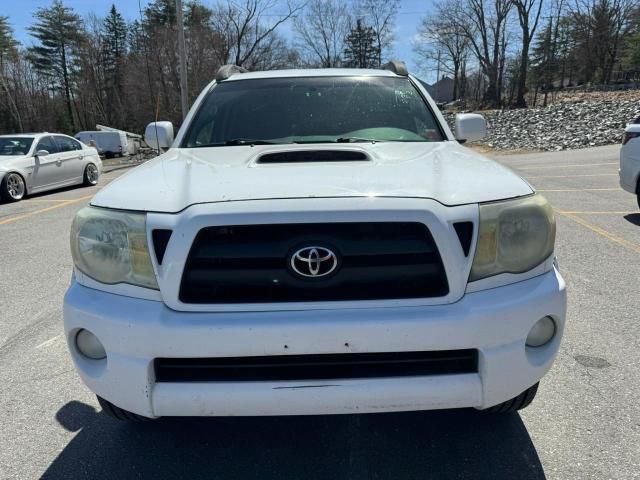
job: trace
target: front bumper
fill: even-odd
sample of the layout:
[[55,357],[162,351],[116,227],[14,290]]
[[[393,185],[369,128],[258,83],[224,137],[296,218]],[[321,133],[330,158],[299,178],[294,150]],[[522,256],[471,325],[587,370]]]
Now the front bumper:
[[[95,290],[73,282],[66,295],[64,305],[65,333],[74,362],[83,381],[93,392],[126,410],[149,417],[168,416],[282,415],[353,413],[420,410],[465,407],[486,408],[514,397],[536,382],[549,370],[557,353],[565,324],[566,304],[565,283],[556,269],[537,277],[507,286],[467,294],[457,303],[433,306],[254,312],[199,313],[174,311],[157,301],[136,299]],[[479,353],[478,373],[365,379],[330,380],[164,383],[155,383],[153,360],[157,358],[262,356],[268,355],[448,350],[476,348]],[[80,328],[88,329],[100,339],[107,352],[107,360],[90,360],[80,355],[75,346],[75,335]],[[551,342],[539,348],[525,347],[525,338],[535,322],[545,316],[554,317],[558,331]]]

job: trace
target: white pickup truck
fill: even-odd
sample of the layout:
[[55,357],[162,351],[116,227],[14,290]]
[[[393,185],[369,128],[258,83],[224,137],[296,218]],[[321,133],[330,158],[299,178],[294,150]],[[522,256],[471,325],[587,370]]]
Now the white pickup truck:
[[247,72],[232,66],[223,67],[195,102],[175,139],[169,122],[153,123],[147,131],[147,143],[169,150],[107,185],[75,218],[70,236],[75,272],[64,302],[65,335],[77,370],[106,412],[120,419],[137,420],[167,416],[281,415],[383,412],[469,407],[498,413],[527,407],[557,354],[565,323],[566,303],[565,284],[556,267],[554,255],[555,223],[550,204],[517,174],[461,145],[484,136],[486,125],[481,115],[458,115],[454,137],[426,90],[397,62],[381,70],[330,69]]

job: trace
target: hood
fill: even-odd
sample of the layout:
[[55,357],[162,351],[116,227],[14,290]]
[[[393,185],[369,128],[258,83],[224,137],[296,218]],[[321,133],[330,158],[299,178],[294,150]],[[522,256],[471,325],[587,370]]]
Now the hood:
[[[449,206],[506,199],[531,194],[533,189],[524,180],[508,169],[452,141],[428,143],[407,143],[391,142],[371,144],[343,144],[255,146],[235,146],[206,148],[174,149],[130,171],[101,190],[93,199],[92,205],[110,208],[171,213],[180,211],[194,204],[201,203],[292,198],[335,197],[361,197],[370,196],[428,198]],[[310,152],[320,150],[343,151],[364,153],[368,159],[364,161],[277,163],[261,163],[260,158],[266,154],[282,152]]]

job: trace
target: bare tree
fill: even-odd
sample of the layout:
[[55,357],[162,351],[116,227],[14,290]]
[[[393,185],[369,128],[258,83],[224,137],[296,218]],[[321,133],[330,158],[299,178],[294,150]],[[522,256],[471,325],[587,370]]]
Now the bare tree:
[[468,38],[473,52],[479,63],[482,71],[488,79],[488,84],[483,100],[487,106],[499,106],[501,102],[501,95],[499,82],[501,54],[503,47],[503,37],[505,33],[505,23],[512,7],[511,0],[469,0],[454,12],[457,19],[456,25]]
[[345,39],[350,30],[351,20],[347,6],[342,0],[311,0],[307,5],[302,14],[296,17],[294,21],[294,29],[298,36],[297,43],[307,56],[311,59],[311,63],[315,63],[327,68],[341,66],[341,57],[345,43]]
[[360,0],[358,7],[358,11],[368,18],[367,25],[371,27],[375,32],[376,46],[378,53],[378,57],[377,61],[378,65],[382,65],[383,56],[387,55],[394,41],[393,32],[393,27],[400,5],[400,0]]
[[460,8],[460,0],[446,0],[435,4],[435,9],[433,14],[423,19],[418,29],[418,40],[414,45],[414,52],[423,60],[429,63],[437,62],[438,69],[442,68],[453,77],[453,98],[459,98],[464,81],[463,77],[464,65],[469,54],[470,43],[468,38],[458,26],[458,19],[450,13]]
[[528,69],[529,65],[529,49],[537,28],[544,0],[511,0],[517,11],[522,36],[519,69],[517,85],[517,91],[515,105],[518,107],[523,108],[527,106],[525,96]]
[[245,0],[241,3],[232,1],[225,4],[219,4],[214,15],[214,28],[222,38],[222,48],[218,50],[221,63],[225,64],[231,61],[239,66],[247,66],[258,61],[256,56],[264,42],[268,40],[278,27],[298,13],[303,6],[288,1],[285,5],[286,11],[280,15],[272,14],[275,7],[283,8],[280,2],[273,0]]

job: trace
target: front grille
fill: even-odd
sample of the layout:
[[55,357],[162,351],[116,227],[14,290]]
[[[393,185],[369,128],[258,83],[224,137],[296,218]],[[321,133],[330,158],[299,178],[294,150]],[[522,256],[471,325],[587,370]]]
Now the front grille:
[[[366,223],[283,224],[212,227],[204,228],[197,234],[186,261],[179,294],[180,302],[196,304],[221,304],[392,299],[438,297],[448,294],[448,284],[442,260],[431,234],[425,224],[413,222],[370,222]],[[290,264],[293,253],[310,246],[318,246],[319,251],[324,252],[328,249],[335,253],[337,263],[329,275],[310,278],[296,273]],[[330,271],[323,267],[321,271]]]
[[203,382],[226,381],[272,381],[371,378],[440,375],[474,373],[478,371],[477,349],[419,352],[370,353],[303,355],[292,355],[245,357],[201,358],[155,358],[155,374],[157,382]]

